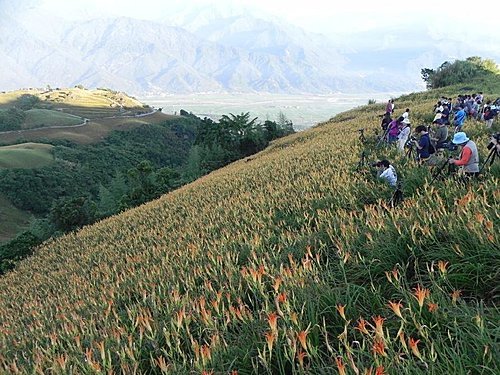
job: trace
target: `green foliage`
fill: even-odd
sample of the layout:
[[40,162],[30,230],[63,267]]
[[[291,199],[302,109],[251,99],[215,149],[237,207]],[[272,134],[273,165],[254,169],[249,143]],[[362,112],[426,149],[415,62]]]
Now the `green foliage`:
[[18,235],[15,239],[11,241],[6,244],[0,246],[0,274],[2,274],[9,270],[13,269],[16,262],[23,258],[32,253],[32,248],[40,243],[37,237],[30,232],[26,231]]
[[94,222],[96,214],[96,207],[93,201],[88,197],[77,197],[75,198],[62,198],[55,202],[50,212],[50,218],[57,228],[63,231],[70,231],[83,226],[84,225]]
[[7,110],[0,110],[0,131],[20,130],[23,123],[26,117],[25,112],[16,108],[10,108]]
[[421,71],[421,75],[428,89],[433,88],[439,88],[461,83],[467,83],[470,81],[479,77],[486,77],[500,74],[499,68],[493,60],[487,59],[482,59],[479,57],[470,57],[465,60],[457,60],[452,63],[447,61],[445,62],[436,70],[428,68],[423,68]]
[[40,103],[40,98],[37,96],[29,94],[24,94],[19,97],[17,105],[20,109],[25,110],[29,110],[33,108],[38,104]]

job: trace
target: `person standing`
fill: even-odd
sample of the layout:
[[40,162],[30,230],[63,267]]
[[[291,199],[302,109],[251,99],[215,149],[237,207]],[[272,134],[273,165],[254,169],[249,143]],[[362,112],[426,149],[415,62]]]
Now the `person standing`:
[[409,137],[411,132],[411,128],[409,124],[404,124],[406,123],[402,122],[400,127],[400,131],[398,135],[397,146],[399,151],[403,152],[404,154],[404,149]]
[[394,107],[395,107],[394,103],[394,99],[390,99],[387,104],[386,107],[386,113],[388,113],[392,114],[394,111]]
[[461,148],[460,153],[459,159],[454,159],[450,158],[448,162],[462,168],[465,174],[470,177],[477,177],[479,174],[479,156],[476,144],[467,137],[466,133],[462,132],[457,132],[452,139],[452,143],[456,144]]
[[410,121],[409,116],[410,109],[408,108],[407,107],[405,111],[402,115],[403,119],[402,122],[405,124],[410,125]]
[[463,107],[461,106],[456,107],[458,108],[457,112],[455,114],[453,124],[455,127],[455,132],[461,132],[461,130],[465,121],[467,115]]
[[403,117],[402,116],[397,119],[393,120],[389,125],[388,130],[388,142],[391,144],[397,141],[398,137],[398,136],[403,119]]

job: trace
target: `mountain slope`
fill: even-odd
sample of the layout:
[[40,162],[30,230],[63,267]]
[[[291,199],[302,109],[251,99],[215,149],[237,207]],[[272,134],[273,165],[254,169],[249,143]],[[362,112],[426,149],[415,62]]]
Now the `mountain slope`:
[[[358,369],[422,374],[488,370],[493,373],[499,368],[498,356],[490,351],[498,340],[500,316],[495,304],[500,257],[495,203],[499,189],[498,168],[471,189],[448,179],[430,187],[430,172],[395,156],[394,162],[405,179],[405,203],[392,210],[383,201],[393,192],[367,176],[353,171],[362,147],[357,140],[359,125],[376,130],[383,105],[371,105],[336,116],[328,123],[281,140],[254,157],[233,164],[150,203],[45,245],[13,272],[0,279],[0,342],[4,348],[0,362],[6,371],[15,367],[24,372],[51,370],[87,372],[187,373],[191,371],[254,373],[334,372],[346,365]],[[434,102],[441,94],[453,95],[456,91],[442,90],[395,100],[398,108],[411,107],[416,124],[432,112]],[[481,123],[469,122],[466,127],[484,156],[488,139]]]
[[[0,52],[10,67],[0,78],[0,88],[11,90],[21,87],[60,86],[70,87],[79,84],[89,87],[111,87],[134,94],[206,92],[233,92],[316,93],[405,90],[409,87],[403,80],[390,82],[366,79],[348,68],[345,58],[333,42],[322,36],[310,33],[282,22],[267,20],[253,16],[241,15],[215,19],[210,17],[195,30],[193,24],[186,25],[186,29],[170,26],[162,21],[153,22],[122,17],[68,22],[61,20],[56,15],[40,14],[47,27],[39,31],[36,11],[31,11],[25,18],[5,15],[6,22],[0,25],[3,37]],[[198,11],[188,17],[205,17]]]

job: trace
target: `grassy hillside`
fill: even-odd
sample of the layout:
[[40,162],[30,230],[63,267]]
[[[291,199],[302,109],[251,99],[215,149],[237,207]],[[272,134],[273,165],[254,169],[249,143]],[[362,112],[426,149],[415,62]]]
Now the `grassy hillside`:
[[[340,114],[325,124],[278,141],[260,154],[233,164],[143,206],[48,243],[0,281],[0,363],[6,372],[21,373],[226,373],[405,374],[499,373],[500,312],[498,306],[500,271],[499,224],[499,165],[492,167],[481,180],[465,186],[450,178],[430,186],[431,172],[385,150],[371,151],[370,159],[390,155],[404,180],[405,203],[392,209],[385,203],[392,192],[384,184],[354,170],[363,146],[358,140],[358,127],[366,128],[367,135],[379,126],[383,105],[371,105]],[[441,92],[414,94],[396,101],[396,114],[410,106],[414,125],[426,120]],[[476,140],[483,158],[487,153],[488,135],[480,122],[470,121],[463,128]],[[500,92],[482,90],[492,97]]]
[[32,109],[27,111],[26,112],[27,116],[25,121],[22,127],[24,129],[29,129],[42,127],[61,126],[68,126],[81,124],[85,121],[81,117],[70,114],[63,113],[58,111],[43,109]]
[[19,106],[22,95],[32,95],[38,97],[43,105],[55,107],[61,109],[68,109],[75,107],[82,110],[89,109],[101,108],[102,113],[109,115],[118,114],[122,112],[120,108],[129,110],[143,108],[143,104],[137,100],[123,93],[110,90],[102,89],[89,90],[74,87],[62,89],[48,90],[33,89],[27,90],[19,90],[0,93],[0,108],[7,108],[15,105]]
[[17,233],[28,225],[31,219],[31,215],[14,207],[3,195],[0,195],[0,243],[1,243],[10,239]]
[[24,143],[20,144],[0,147],[0,169],[3,168],[9,169],[14,168],[39,168],[50,164],[55,160],[51,152],[54,146],[46,144],[32,143]]
[[18,142],[36,142],[42,140],[66,140],[80,144],[92,144],[100,141],[107,136],[114,130],[130,130],[146,124],[159,124],[169,119],[176,117],[167,115],[160,112],[156,112],[150,115],[142,117],[124,117],[100,119],[90,121],[84,126],[79,126],[63,128],[41,128],[26,130],[22,132],[11,132],[1,134],[0,144],[10,144]]
[[[42,139],[64,139],[80,143],[94,143],[99,141],[113,130],[121,127],[125,129],[147,123],[160,123],[171,117],[160,113],[156,113],[149,107],[135,99],[123,93],[105,89],[88,90],[79,88],[44,90],[33,89],[0,93],[0,111],[6,111],[15,107],[20,115],[25,116],[20,126],[6,128],[13,131],[1,132],[0,144],[4,145],[28,141],[36,142]],[[89,122],[83,126],[74,126],[84,124],[85,120]]]

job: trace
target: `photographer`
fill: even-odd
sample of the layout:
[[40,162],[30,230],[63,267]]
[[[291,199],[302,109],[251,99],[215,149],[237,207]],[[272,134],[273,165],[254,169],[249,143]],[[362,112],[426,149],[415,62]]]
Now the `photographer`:
[[389,161],[384,159],[384,160],[379,161],[375,164],[379,169],[377,175],[380,178],[385,180],[393,187],[397,187],[397,174],[395,168],[391,165]]
[[400,126],[400,131],[397,137],[398,142],[397,144],[399,152],[400,150],[403,154],[405,151],[404,149],[410,135],[411,131],[410,124],[405,124],[403,121]]
[[447,143],[448,135],[448,128],[441,119],[439,120],[435,120],[433,123],[437,126],[432,136],[431,137],[431,141],[435,144],[435,148],[438,149],[443,149],[445,144]]
[[404,118],[402,116],[397,119],[393,120],[389,125],[388,130],[388,139],[391,144],[397,141],[400,130],[400,128],[403,122]]
[[495,151],[498,156],[500,156],[500,133],[498,133],[491,136],[490,142],[487,146],[487,149],[490,150],[494,147],[495,147]]
[[391,114],[390,112],[386,112],[383,116],[381,124],[381,128],[382,128],[384,132],[392,121]]
[[492,127],[494,119],[498,114],[498,110],[495,106],[491,105],[487,105],[484,109],[483,116],[483,118],[486,124],[486,126],[489,130]]
[[459,159],[449,159],[448,162],[457,166],[461,167],[466,176],[473,177],[477,177],[479,174],[479,156],[477,148],[475,143],[468,138],[464,132],[457,132],[454,136],[452,142],[460,147],[460,154]]
[[460,132],[462,128],[464,123],[467,116],[465,111],[462,106],[458,106],[457,109],[458,109],[454,116],[454,119],[453,124],[455,127],[455,132]]
[[426,125],[420,125],[415,128],[415,135],[419,135],[420,137],[418,141],[416,140],[413,141],[417,150],[418,158],[421,163],[424,163],[428,161],[430,157],[431,143],[430,137]]

